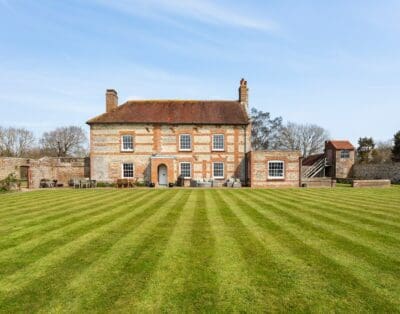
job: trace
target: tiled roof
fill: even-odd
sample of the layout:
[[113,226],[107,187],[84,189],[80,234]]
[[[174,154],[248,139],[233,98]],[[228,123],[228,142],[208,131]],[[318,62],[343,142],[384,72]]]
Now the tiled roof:
[[128,101],[110,112],[103,114],[92,119],[87,122],[88,124],[105,123],[146,123],[169,124],[196,124],[245,125],[249,123],[248,115],[242,105],[237,101],[212,101],[190,100],[146,100],[142,101]]
[[356,149],[354,147],[349,141],[345,140],[332,140],[327,142],[328,146],[329,144],[332,146],[336,149],[338,150],[343,149],[348,150],[352,150]]

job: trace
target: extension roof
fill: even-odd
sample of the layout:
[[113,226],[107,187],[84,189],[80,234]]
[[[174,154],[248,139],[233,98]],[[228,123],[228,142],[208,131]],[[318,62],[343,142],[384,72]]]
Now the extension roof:
[[248,115],[242,104],[238,101],[193,100],[142,100],[138,101],[128,101],[109,112],[103,114],[91,119],[86,123],[90,124],[99,124],[132,123],[138,124],[142,123],[169,124],[206,124],[229,125],[247,125],[249,121]]
[[332,140],[327,142],[328,146],[330,144],[334,148],[337,150],[352,150],[356,149],[354,147],[349,141],[345,140]]
[[319,154],[311,155],[307,157],[302,160],[302,165],[305,166],[311,166],[313,165],[321,159],[325,157],[325,154],[323,153],[321,154]]

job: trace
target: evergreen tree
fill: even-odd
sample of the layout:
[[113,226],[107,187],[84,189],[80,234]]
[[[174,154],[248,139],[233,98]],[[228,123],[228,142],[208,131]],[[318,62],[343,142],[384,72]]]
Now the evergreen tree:
[[357,151],[358,159],[360,163],[366,163],[370,161],[372,151],[374,150],[375,146],[374,140],[371,138],[365,137],[363,138],[359,138]]
[[400,131],[398,131],[394,136],[394,146],[392,150],[392,157],[393,161],[398,162],[400,162]]

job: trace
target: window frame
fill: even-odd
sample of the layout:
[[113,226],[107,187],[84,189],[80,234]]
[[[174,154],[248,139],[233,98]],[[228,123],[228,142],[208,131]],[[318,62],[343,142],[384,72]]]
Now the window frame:
[[[212,137],[212,151],[225,151],[225,134],[219,133],[217,134],[213,134]],[[218,136],[221,136],[222,138],[222,146],[224,147],[220,148],[216,148],[214,144],[215,144],[214,138]]]
[[[131,134],[122,134],[120,138],[121,140],[121,148],[120,146],[121,152],[133,152],[134,150],[134,136]],[[131,139],[132,148],[130,149],[125,149],[124,146],[124,137],[130,137]]]
[[[185,133],[181,134],[179,134],[179,144],[178,142],[179,147],[179,151],[192,151],[192,138],[191,134]],[[190,147],[188,148],[182,148],[182,137],[185,137],[183,136],[188,136],[190,142],[188,143],[190,143]]]
[[[135,177],[135,167],[133,162],[124,162],[121,164],[121,168],[122,174],[121,173],[122,178],[127,179],[131,179]],[[124,166],[127,165],[132,165],[132,177],[128,176],[129,177],[125,176],[125,168]],[[129,171],[128,169],[127,171]]]
[[[349,159],[350,157],[350,150],[346,149],[342,149],[340,152],[340,158],[343,159]],[[342,154],[346,153],[345,154],[345,155]]]
[[[268,167],[267,172],[268,175],[267,176],[269,180],[284,180],[285,178],[285,171],[286,167],[285,162],[284,160],[269,160],[267,164]],[[271,172],[269,171],[274,170],[276,171],[277,169],[270,169],[271,166],[270,165],[275,163],[275,164],[279,163],[282,164],[282,176],[274,176],[269,173]]]
[[[220,161],[214,161],[216,162],[212,162],[212,175],[213,179],[225,179],[225,163]],[[215,165],[218,164],[222,164],[222,176],[215,176]]]
[[[179,175],[183,177],[185,179],[190,179],[192,176],[192,166],[191,162],[183,161],[185,162],[180,162],[179,165]],[[182,173],[182,165],[184,164],[188,164],[189,166],[189,176],[183,176]]]

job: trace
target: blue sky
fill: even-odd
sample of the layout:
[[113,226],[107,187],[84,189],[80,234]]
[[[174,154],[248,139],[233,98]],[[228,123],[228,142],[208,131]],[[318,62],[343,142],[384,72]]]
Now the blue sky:
[[106,88],[115,88],[119,93],[120,101],[131,99],[236,99],[240,77],[248,79],[251,106],[282,116],[287,121],[318,124],[329,130],[332,138],[341,139],[348,138],[354,142],[361,136],[372,136],[377,140],[389,140],[400,127],[400,1],[288,1],[168,0],[62,0],[0,0],[0,126],[23,126],[35,131],[37,135],[60,125],[83,125],[86,120],[104,111],[104,95]]

